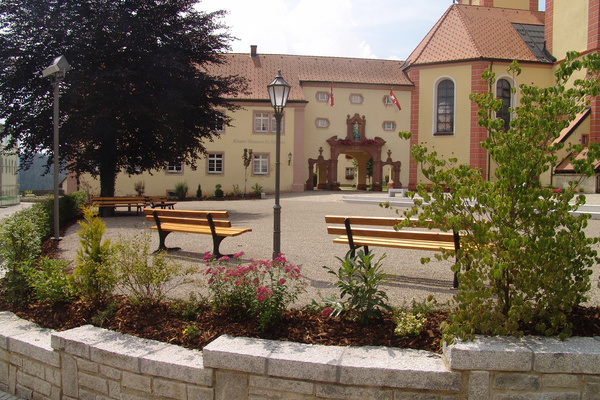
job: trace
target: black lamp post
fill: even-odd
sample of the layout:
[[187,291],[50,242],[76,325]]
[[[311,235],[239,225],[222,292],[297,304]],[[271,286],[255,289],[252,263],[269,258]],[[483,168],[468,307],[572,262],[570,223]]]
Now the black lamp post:
[[53,121],[54,128],[53,139],[53,149],[54,157],[53,161],[54,167],[54,240],[60,241],[59,214],[59,128],[59,98],[60,82],[64,79],[65,75],[71,68],[68,62],[64,56],[60,56],[54,59],[53,63],[42,71],[42,78],[51,78],[51,83],[54,89],[54,98]]
[[280,252],[281,220],[281,207],[279,203],[280,197],[280,149],[281,121],[290,90],[290,85],[285,81],[281,75],[281,69],[278,74],[275,78],[267,87],[272,106],[274,108],[276,123],[276,172],[275,177],[276,181],[275,186],[274,224],[273,249],[273,259],[279,256]]

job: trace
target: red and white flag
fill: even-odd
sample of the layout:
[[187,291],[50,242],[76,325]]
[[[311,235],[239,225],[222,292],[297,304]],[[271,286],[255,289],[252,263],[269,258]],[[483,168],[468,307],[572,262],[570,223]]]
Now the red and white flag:
[[395,95],[394,94],[392,88],[390,91],[390,97],[392,101],[396,106],[399,109],[397,110],[401,110],[401,107]]
[[330,95],[329,93],[330,101],[330,106],[333,107],[334,105],[334,100],[333,89],[333,85],[331,82],[330,91]]

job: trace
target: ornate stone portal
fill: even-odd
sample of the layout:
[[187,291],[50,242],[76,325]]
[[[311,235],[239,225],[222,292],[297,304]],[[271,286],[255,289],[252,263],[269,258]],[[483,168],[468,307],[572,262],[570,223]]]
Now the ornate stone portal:
[[391,174],[388,187],[400,187],[399,176],[401,164],[399,161],[394,162],[391,158],[391,149],[387,153],[388,157],[383,163],[382,158],[382,148],[386,141],[378,136],[373,139],[367,139],[365,134],[366,120],[364,116],[360,117],[357,113],[353,117],[347,116],[347,131],[345,139],[338,139],[337,135],[330,138],[326,141],[330,146],[330,159],[326,160],[323,156],[323,147],[319,149],[320,156],[316,159],[309,159],[309,178],[306,183],[306,190],[314,190],[313,172],[316,164],[317,178],[317,188],[322,189],[331,188],[333,183],[338,181],[337,173],[338,167],[338,157],[343,154],[355,159],[357,166],[357,179],[356,190],[367,190],[367,164],[372,157],[373,161],[373,170],[372,181],[374,185],[379,183],[379,191],[383,182],[383,165],[391,165]]

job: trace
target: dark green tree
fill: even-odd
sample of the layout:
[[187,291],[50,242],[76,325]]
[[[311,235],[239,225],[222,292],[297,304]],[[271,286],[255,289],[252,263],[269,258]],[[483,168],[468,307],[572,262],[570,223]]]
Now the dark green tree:
[[199,11],[195,0],[3,0],[0,4],[0,119],[6,119],[3,137],[8,137],[13,150],[17,149],[25,167],[39,151],[53,151],[52,92],[49,80],[41,78],[40,73],[57,55],[64,55],[72,67],[61,86],[60,111],[60,161],[77,174],[87,172],[100,179],[102,196],[113,196],[116,176],[122,171],[132,174],[160,169],[168,162],[196,165],[196,161],[205,150],[204,142],[216,138],[215,127],[231,122],[223,111],[236,109],[226,100],[245,88],[244,80],[236,76],[211,75],[211,68],[224,62],[222,53],[229,49],[230,36],[220,22],[223,12],[207,13]]

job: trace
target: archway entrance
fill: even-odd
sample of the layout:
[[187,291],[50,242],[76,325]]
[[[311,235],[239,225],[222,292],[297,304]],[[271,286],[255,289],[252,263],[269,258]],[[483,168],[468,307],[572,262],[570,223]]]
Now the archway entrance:
[[[320,156],[316,159],[309,159],[309,178],[306,183],[306,190],[312,190],[316,187],[320,189],[330,188],[334,182],[339,182],[338,173],[338,158],[342,155],[348,155],[356,161],[356,190],[367,190],[367,164],[371,158],[373,162],[372,182],[379,185],[379,191],[383,182],[383,165],[389,165],[391,169],[389,187],[399,187],[400,162],[391,160],[391,151],[388,151],[388,158],[382,162],[382,148],[386,141],[378,136],[373,139],[366,138],[365,132],[366,120],[364,116],[360,117],[358,113],[353,116],[347,115],[347,130],[345,138],[339,139],[337,135],[330,138],[326,141],[330,146],[330,157],[327,161],[323,156],[323,147],[319,148]],[[317,173],[317,181],[316,186],[313,180],[313,173]]]

